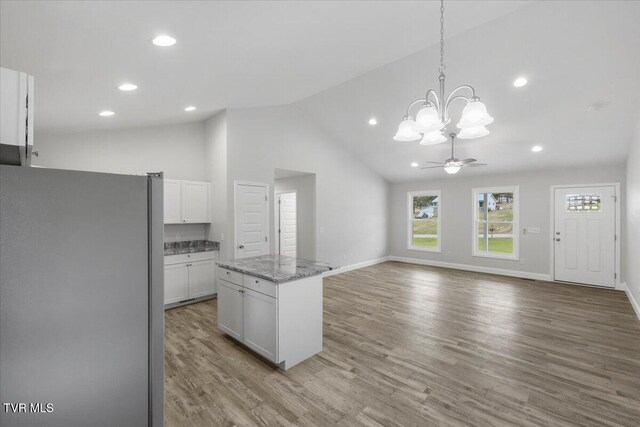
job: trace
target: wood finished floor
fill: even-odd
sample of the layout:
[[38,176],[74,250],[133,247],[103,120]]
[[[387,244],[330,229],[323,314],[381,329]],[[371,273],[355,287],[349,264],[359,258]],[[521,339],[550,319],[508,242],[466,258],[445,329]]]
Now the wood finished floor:
[[324,351],[284,373],[216,329],[216,299],[167,311],[165,317],[165,426],[326,426],[529,425],[640,426],[640,324],[623,292],[531,281],[392,262],[388,262],[324,279]]

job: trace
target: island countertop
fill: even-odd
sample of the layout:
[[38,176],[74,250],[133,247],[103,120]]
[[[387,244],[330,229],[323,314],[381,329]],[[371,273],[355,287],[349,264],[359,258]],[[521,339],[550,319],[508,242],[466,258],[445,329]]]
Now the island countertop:
[[302,259],[280,255],[263,255],[261,256],[223,261],[218,261],[216,264],[221,267],[260,278],[277,283],[282,283],[318,275],[335,268],[326,263]]

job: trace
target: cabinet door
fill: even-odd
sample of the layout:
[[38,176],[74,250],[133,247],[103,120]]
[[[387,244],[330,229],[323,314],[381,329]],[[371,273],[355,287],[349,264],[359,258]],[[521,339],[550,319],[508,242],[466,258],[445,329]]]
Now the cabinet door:
[[27,135],[26,119],[27,117],[27,108],[26,103],[28,91],[28,84],[29,78],[27,74],[4,68],[0,68],[0,143],[9,145],[24,146]]
[[182,222],[191,223],[203,223],[210,222],[210,212],[209,199],[210,187],[208,183],[204,182],[186,181],[182,181]]
[[181,182],[177,180],[164,179],[164,224],[182,223],[181,212],[182,205],[181,202]]
[[168,265],[164,267],[164,288],[165,304],[168,304],[182,301],[188,299],[188,269],[187,264],[176,264],[172,265]]
[[218,296],[217,300],[218,308],[218,327],[225,332],[237,340],[242,341],[243,335],[243,301],[242,292],[243,288],[234,284],[219,279],[217,284]]
[[196,261],[189,264],[189,298],[197,298],[202,296],[214,294],[216,293],[215,273],[215,264],[214,260],[206,260],[202,261]]
[[244,297],[244,344],[273,362],[277,362],[277,299],[245,288]]

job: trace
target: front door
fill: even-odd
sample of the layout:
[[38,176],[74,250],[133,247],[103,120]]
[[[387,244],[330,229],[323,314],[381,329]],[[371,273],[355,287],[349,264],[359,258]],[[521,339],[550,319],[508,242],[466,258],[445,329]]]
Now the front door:
[[615,270],[616,248],[615,242],[616,194],[614,186],[577,187],[556,188],[554,196],[555,204],[554,220],[555,226],[553,237],[555,263],[554,280],[607,287],[615,287]]
[[236,258],[243,258],[268,254],[268,250],[267,199],[267,186],[258,184],[237,184],[235,195],[236,201],[235,205],[236,243]]

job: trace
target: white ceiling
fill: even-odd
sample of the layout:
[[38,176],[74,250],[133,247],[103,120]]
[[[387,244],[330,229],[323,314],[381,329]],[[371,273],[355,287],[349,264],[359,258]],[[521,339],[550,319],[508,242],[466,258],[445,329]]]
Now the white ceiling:
[[[89,129],[139,126],[200,120],[224,108],[276,105],[294,102],[417,51],[437,42],[439,5],[435,2],[369,1],[230,2],[152,1],[96,1],[74,2],[52,1],[1,1],[0,6],[0,62],[2,66],[30,73],[36,77],[37,133],[53,132],[63,133]],[[451,36],[514,11],[528,2],[482,1],[458,1],[447,4],[447,34]],[[150,40],[159,33],[169,33],[178,40],[174,47],[161,49],[151,45]],[[138,83],[139,89],[132,93],[122,93],[115,88],[124,81]],[[112,109],[117,115],[107,119],[98,117],[97,112]],[[185,113],[182,109],[188,105],[198,106],[196,113]]]
[[[496,121],[488,127],[492,133],[484,138],[456,141],[456,158],[472,157],[490,165],[483,168],[463,169],[459,175],[499,173],[517,170],[561,168],[567,166],[610,164],[625,160],[640,108],[640,2],[614,1],[588,2],[565,1],[561,2],[537,2],[494,21],[475,27],[446,41],[445,57],[448,91],[462,84],[472,84]],[[410,162],[442,161],[450,156],[450,144],[423,147],[416,142],[396,143],[392,138],[408,104],[438,84],[439,46],[431,47],[311,97],[297,104],[299,108],[358,157],[390,181],[406,181],[447,175],[440,169],[422,170],[410,167]],[[526,76],[530,83],[519,90],[511,84],[520,75]],[[450,130],[454,129],[463,107],[459,105],[453,108]],[[534,145],[544,146],[544,152],[534,154],[529,149]],[[367,122],[373,115],[379,124],[372,128]],[[598,111],[589,111],[589,105],[602,104]],[[425,21],[437,26],[437,19],[432,17]]]

